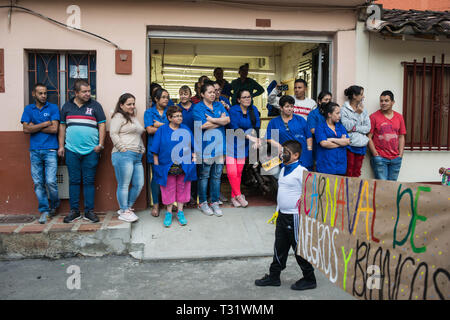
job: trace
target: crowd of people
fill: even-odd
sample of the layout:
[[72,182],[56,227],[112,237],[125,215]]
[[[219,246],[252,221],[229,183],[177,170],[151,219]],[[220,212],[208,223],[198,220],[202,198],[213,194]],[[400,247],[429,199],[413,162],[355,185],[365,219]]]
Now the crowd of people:
[[[144,126],[136,116],[136,99],[131,93],[124,93],[119,97],[110,121],[109,133],[113,146],[111,158],[117,183],[118,219],[129,222],[137,221],[133,206],[145,183],[142,159],[145,152],[151,173],[150,187],[153,205],[150,213],[157,218],[164,205],[164,227],[172,226],[172,209],[177,208],[177,219],[182,226],[188,224],[182,208],[187,204],[197,204],[200,211],[207,215],[223,216],[220,206],[226,199],[221,193],[221,177],[225,165],[231,191],[231,202],[234,207],[248,207],[248,202],[241,190],[242,175],[245,165],[249,163],[249,153],[268,142],[282,159],[285,142],[296,141],[300,144],[299,164],[307,170],[330,174],[359,177],[367,146],[372,154],[371,163],[376,179],[396,180],[401,166],[406,131],[402,115],[392,110],[395,96],[389,90],[380,94],[380,109],[369,116],[364,104],[364,88],[354,85],[345,90],[346,102],[341,106],[332,101],[332,94],[326,90],[320,93],[317,101],[307,98],[307,82],[301,78],[294,81],[294,96],[283,94],[283,85],[272,82],[268,94],[268,106],[277,116],[271,118],[264,136],[260,136],[261,114],[253,99],[262,94],[265,89],[248,76],[249,64],[239,67],[239,77],[230,83],[223,78],[223,68],[214,69],[215,82],[202,75],[195,86],[195,93],[186,85],[180,86],[178,105],[170,98],[169,92],[156,83],[150,85],[152,105],[144,112]],[[102,106],[91,98],[90,84],[78,78],[74,86],[75,96],[59,108],[47,101],[47,87],[39,82],[32,89],[33,103],[25,107],[21,121],[25,133],[30,134],[31,172],[41,215],[39,222],[46,223],[48,218],[54,216],[59,205],[56,181],[57,157],[65,157],[69,178],[70,213],[63,219],[66,224],[82,218],[95,222],[100,221],[94,212],[95,176],[100,153],[104,148],[106,134],[106,119]],[[80,186],[83,185],[84,215],[80,213]],[[233,132],[242,131],[243,135],[228,135],[229,129]],[[143,132],[147,134],[147,146],[143,140]]]

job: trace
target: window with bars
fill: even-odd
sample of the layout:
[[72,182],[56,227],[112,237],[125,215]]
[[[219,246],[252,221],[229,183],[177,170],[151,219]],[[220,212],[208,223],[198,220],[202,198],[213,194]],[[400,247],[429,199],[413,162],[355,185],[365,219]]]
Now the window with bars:
[[422,63],[415,60],[412,62],[403,62],[404,72],[403,115],[407,131],[405,149],[410,150],[450,150],[450,133],[449,129],[450,125],[449,109],[450,105],[450,64],[444,64],[445,57],[442,53],[441,62],[437,63],[434,56],[431,63],[428,63],[424,57]]
[[83,79],[87,80],[91,87],[91,95],[94,100],[96,97],[96,53],[91,51],[87,52],[57,51],[27,51],[28,64],[29,104],[33,101],[31,90],[35,83],[39,82],[45,84],[48,90],[48,101],[52,103],[56,104],[60,107],[74,96],[73,86],[76,79]]

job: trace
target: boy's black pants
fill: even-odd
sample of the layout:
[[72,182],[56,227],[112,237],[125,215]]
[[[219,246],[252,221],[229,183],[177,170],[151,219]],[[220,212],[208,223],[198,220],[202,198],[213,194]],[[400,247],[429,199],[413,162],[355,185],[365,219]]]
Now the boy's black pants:
[[298,255],[296,251],[298,242],[297,240],[298,234],[299,214],[284,214],[280,212],[279,213],[276,223],[275,235],[274,254],[273,261],[270,267],[270,277],[278,279],[282,270],[286,269],[286,264],[290,247],[294,250],[297,262],[301,269],[306,280],[315,280],[314,271],[313,266],[305,259]]

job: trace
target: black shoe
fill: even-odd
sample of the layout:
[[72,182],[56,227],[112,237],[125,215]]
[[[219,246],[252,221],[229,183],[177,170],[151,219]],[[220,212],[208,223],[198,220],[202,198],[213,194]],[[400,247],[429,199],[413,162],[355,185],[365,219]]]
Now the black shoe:
[[83,219],[90,221],[94,223],[99,222],[99,219],[96,214],[92,211],[87,211],[89,212],[85,212],[84,215]]
[[278,278],[273,278],[268,275],[269,274],[264,274],[266,275],[262,278],[257,280],[255,280],[255,285],[258,286],[280,286],[281,284],[280,279]]
[[66,216],[63,220],[64,223],[70,223],[81,218],[80,212],[77,210],[71,210],[68,216]]
[[56,208],[51,208],[49,213],[49,217],[52,218],[56,216],[57,215],[56,210]]
[[295,283],[291,285],[291,289],[294,290],[304,290],[313,289],[317,287],[317,284],[315,278],[313,279],[308,280],[304,278],[302,278]]

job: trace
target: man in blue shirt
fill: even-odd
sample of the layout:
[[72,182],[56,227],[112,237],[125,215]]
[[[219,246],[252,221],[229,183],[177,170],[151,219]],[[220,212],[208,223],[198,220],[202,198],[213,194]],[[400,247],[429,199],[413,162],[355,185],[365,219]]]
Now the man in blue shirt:
[[[30,151],[31,173],[34,184],[34,188],[38,201],[39,205],[38,209],[41,214],[39,221],[42,224],[46,223],[48,217],[52,217],[56,215],[56,210],[59,206],[60,201],[58,195],[57,181],[56,177],[57,169],[57,152],[58,146],[57,131],[60,118],[58,106],[47,102],[47,87],[41,83],[36,83],[32,90],[32,95],[36,102],[26,106],[22,115],[21,122],[23,126],[23,132],[30,135]],[[47,198],[46,185],[49,192],[49,199]]]
[[[266,140],[281,149],[281,144],[289,140],[295,140],[301,143],[303,151],[300,158],[301,165],[309,170],[312,170],[313,163],[312,158],[312,136],[310,131],[308,128],[306,120],[302,117],[293,113],[295,101],[293,97],[285,95],[286,96],[281,97],[279,101],[281,114],[269,122],[266,133]],[[278,141],[276,138],[272,138],[274,131],[271,130],[278,130]]]
[[79,207],[80,193],[80,188],[82,182],[83,184],[84,208],[84,219],[97,223],[99,219],[93,211],[94,207],[95,185],[95,175],[100,153],[104,148],[104,143],[106,131],[106,118],[102,106],[97,102],[91,99],[91,86],[84,80],[79,79],[75,81],[74,87],[75,97],[63,105],[61,112],[61,119],[59,135],[58,139],[59,143],[58,155],[65,158],[69,174],[69,180],[70,214],[64,218],[63,222],[68,223],[81,218]]

